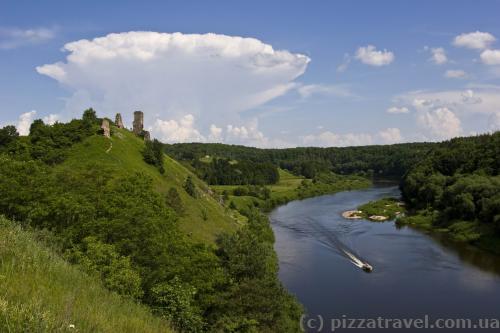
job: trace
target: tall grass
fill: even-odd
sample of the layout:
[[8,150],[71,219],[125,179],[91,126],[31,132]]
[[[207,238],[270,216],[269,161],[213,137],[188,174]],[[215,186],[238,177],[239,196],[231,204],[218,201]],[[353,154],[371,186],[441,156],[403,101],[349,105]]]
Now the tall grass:
[[22,229],[14,223],[0,216],[0,332],[151,332],[171,332],[168,323],[152,315],[146,307],[110,292],[101,285],[99,280],[85,274],[36,241],[33,234]]

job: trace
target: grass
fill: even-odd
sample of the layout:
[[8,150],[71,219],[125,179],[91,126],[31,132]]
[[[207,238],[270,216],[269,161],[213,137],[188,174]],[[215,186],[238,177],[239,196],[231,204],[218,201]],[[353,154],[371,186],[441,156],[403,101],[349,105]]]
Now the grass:
[[[241,219],[233,218],[225,212],[225,208],[218,202],[217,197],[204,182],[197,178],[195,174],[173,159],[165,155],[165,172],[163,176],[154,166],[146,164],[143,160],[141,152],[145,143],[128,130],[112,127],[112,138],[109,139],[99,135],[92,136],[83,142],[72,147],[66,160],[59,168],[72,168],[85,167],[86,162],[90,161],[110,170],[110,176],[116,175],[125,176],[139,171],[151,177],[156,190],[161,193],[166,193],[172,187],[176,188],[180,195],[184,206],[184,213],[179,218],[180,228],[194,240],[212,244],[218,235],[223,232],[236,230],[243,221]],[[198,189],[199,194],[198,198],[191,197],[183,188],[184,180],[190,175]]]
[[75,266],[71,265],[36,240],[33,233],[23,230],[16,224],[0,216],[0,332],[9,332],[130,332],[172,332],[167,322],[152,315],[146,307],[112,293],[102,286],[99,279],[91,277],[82,272]]
[[280,181],[276,184],[265,186],[270,189],[270,198],[266,200],[252,196],[234,196],[232,191],[241,185],[215,185],[211,188],[221,195],[226,191],[230,194],[229,199],[226,204],[233,202],[238,210],[244,210],[252,206],[259,207],[264,210],[268,210],[277,206],[288,202],[294,200],[342,191],[368,187],[372,183],[364,177],[352,176],[330,175],[324,179],[320,177],[320,181],[314,182],[301,176],[296,176],[285,170],[279,168]]
[[[363,218],[375,221],[379,221],[392,220],[401,215],[405,213],[405,207],[401,205],[399,200],[395,198],[382,198],[382,199],[371,201],[358,207],[358,210],[362,212],[360,214]],[[384,220],[377,220],[374,218],[370,218],[373,216],[383,216],[387,218]]]

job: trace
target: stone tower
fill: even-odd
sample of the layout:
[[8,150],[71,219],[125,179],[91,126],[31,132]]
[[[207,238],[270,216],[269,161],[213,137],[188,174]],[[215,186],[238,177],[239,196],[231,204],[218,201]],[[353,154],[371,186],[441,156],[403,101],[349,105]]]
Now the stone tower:
[[121,114],[119,113],[117,113],[115,119],[115,124],[118,128],[123,129],[124,127]]
[[101,128],[105,137],[109,138],[111,137],[110,132],[110,125],[108,119],[104,118],[102,121]]
[[144,115],[142,111],[135,111],[134,114],[133,129],[133,133],[137,135],[141,135],[143,131],[144,123]]

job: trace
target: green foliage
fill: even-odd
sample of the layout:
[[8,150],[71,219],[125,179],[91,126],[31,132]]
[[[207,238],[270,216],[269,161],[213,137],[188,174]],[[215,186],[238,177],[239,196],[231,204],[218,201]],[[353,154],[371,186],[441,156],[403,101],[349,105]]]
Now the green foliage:
[[156,166],[161,174],[165,173],[164,164],[164,160],[163,147],[162,143],[155,139],[152,141],[146,141],[145,146],[142,152],[143,158],[146,163]]
[[191,176],[188,176],[185,181],[183,187],[184,189],[190,196],[195,198],[198,197],[198,193],[195,185]]
[[182,215],[184,213],[185,209],[183,204],[182,199],[179,194],[179,193],[175,187],[171,187],[167,193],[166,196],[166,201],[167,205],[175,211],[178,215]]
[[8,147],[11,143],[18,139],[19,135],[15,126],[11,125],[8,125],[0,129],[0,148],[4,147]]
[[370,216],[386,216],[388,220],[392,220],[401,215],[405,213],[405,207],[400,205],[398,200],[394,198],[383,198],[378,200],[369,202],[358,207],[358,210],[362,211],[361,216],[369,219]]
[[[196,331],[198,326],[208,332],[220,330],[270,332],[295,330],[300,314],[296,301],[287,294],[277,280],[277,264],[272,245],[273,236],[266,218],[257,219],[249,212],[249,224],[239,246],[235,241],[223,243],[225,256],[220,255],[215,245],[207,246],[194,242],[180,230],[177,215],[173,211],[181,205],[188,213],[195,210],[199,223],[194,226],[201,229],[214,224],[221,224],[211,205],[205,204],[212,199],[204,184],[174,161],[169,160],[169,168],[175,172],[174,190],[161,194],[158,188],[171,173],[161,176],[142,161],[140,151],[144,144],[133,136],[134,158],[127,155],[132,149],[120,140],[129,140],[127,131],[119,131],[125,139],[117,136],[111,152],[105,154],[108,144],[101,136],[93,136],[74,148],[60,148],[69,159],[53,168],[37,158],[22,159],[0,154],[0,212],[36,229],[47,229],[53,232],[62,251],[69,253],[72,260],[89,273],[96,275],[107,288],[129,298],[135,298],[154,308],[164,308],[163,314],[182,330]],[[244,262],[251,262],[251,257],[245,254],[253,244],[259,250],[267,267],[255,266],[257,275],[251,275],[249,271],[238,272],[238,257]],[[181,186],[184,178],[185,188],[196,196],[177,190]],[[45,124],[38,124],[34,131],[45,131]],[[269,309],[269,313],[263,313],[262,308]],[[174,279],[183,286],[179,289]],[[270,302],[267,294],[274,298]]]
[[261,163],[250,161],[241,160],[236,163],[227,159],[219,159],[215,158],[208,162],[204,162],[199,159],[192,160],[192,164],[198,175],[210,185],[247,185],[251,184],[255,185],[274,184],[279,181],[279,174],[276,166],[270,163]]
[[158,284],[152,288],[152,292],[153,306],[158,313],[173,323],[176,329],[181,332],[194,332],[192,333],[202,332],[203,326],[203,319],[200,311],[195,305],[195,301],[196,289],[188,284],[182,282],[178,277],[174,277],[172,280]]
[[129,296],[133,298],[140,298],[143,293],[141,286],[141,279],[138,272],[134,270],[131,266],[130,258],[121,256],[117,252],[114,246],[109,244],[105,244],[99,241],[95,237],[89,236],[83,239],[82,244],[71,253],[71,257],[72,261],[77,263],[83,267],[88,273],[98,275],[102,280],[105,287],[112,291],[114,291],[121,295]]
[[97,125],[98,123],[98,119],[96,113],[96,111],[91,108],[87,109],[83,112],[82,121],[88,126]]
[[403,179],[401,185],[402,193],[405,200],[413,210],[426,210],[436,211],[438,216],[433,219],[433,227],[438,228],[444,228],[449,231],[453,238],[461,241],[474,242],[483,236],[487,237],[493,233],[500,237],[500,178],[499,174],[500,166],[500,132],[465,138],[457,138],[436,145],[431,152],[414,167]]
[[19,225],[0,216],[0,288],[2,292],[0,298],[0,332],[101,332],[106,333],[121,332],[125,333],[148,332],[170,332],[169,323],[152,315],[149,309],[131,300],[122,298],[106,290],[97,278],[87,275],[77,267],[65,261],[57,254],[36,240],[39,236],[33,231],[23,230]]
[[[212,331],[237,332],[299,332],[298,319],[302,311],[294,299],[283,288],[277,280],[278,265],[276,256],[273,250],[274,238],[267,219],[254,210],[250,215],[249,224],[237,232],[231,235],[223,235],[218,242],[219,248],[218,253],[225,271],[229,275],[229,279],[222,292],[223,296],[215,306],[216,311],[209,316],[208,320]],[[267,311],[261,311],[264,307]]]
[[[401,177],[429,152],[428,151],[436,144],[428,143],[413,143],[392,145],[336,148],[324,148],[306,147],[283,149],[261,149],[243,146],[219,144],[189,143],[178,143],[180,144],[165,145],[165,149],[168,154],[180,160],[190,161],[196,169],[200,168],[201,160],[208,154],[213,159],[223,159],[261,163],[270,163],[276,166],[307,178],[314,178],[318,173],[331,171],[337,174],[359,174],[365,176],[377,175],[383,177]],[[260,183],[213,182],[207,179],[210,184],[258,184]]]

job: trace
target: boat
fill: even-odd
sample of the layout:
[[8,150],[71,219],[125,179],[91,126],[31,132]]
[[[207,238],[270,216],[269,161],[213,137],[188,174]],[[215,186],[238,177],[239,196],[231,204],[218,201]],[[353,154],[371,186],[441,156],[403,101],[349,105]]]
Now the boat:
[[363,263],[361,267],[365,272],[371,272],[373,271],[373,267],[367,263]]

